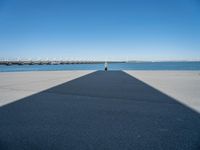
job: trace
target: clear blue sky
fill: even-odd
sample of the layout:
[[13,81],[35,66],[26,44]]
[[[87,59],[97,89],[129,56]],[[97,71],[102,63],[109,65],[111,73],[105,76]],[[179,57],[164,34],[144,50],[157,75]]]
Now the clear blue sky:
[[13,58],[58,58],[81,59],[104,60],[120,60],[125,59],[148,60],[161,60],[200,59],[200,0],[97,0],[8,0],[0,0],[0,57]]

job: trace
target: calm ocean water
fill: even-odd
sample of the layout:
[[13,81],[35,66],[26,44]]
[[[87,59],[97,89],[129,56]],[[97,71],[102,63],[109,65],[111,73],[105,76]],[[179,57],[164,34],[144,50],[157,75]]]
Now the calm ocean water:
[[[142,63],[116,63],[108,64],[108,69],[111,70],[200,70],[200,62],[148,62]],[[7,72],[26,71],[47,71],[66,70],[103,70],[104,68],[104,64],[69,64],[65,65],[18,65],[8,66],[0,65],[0,72]]]

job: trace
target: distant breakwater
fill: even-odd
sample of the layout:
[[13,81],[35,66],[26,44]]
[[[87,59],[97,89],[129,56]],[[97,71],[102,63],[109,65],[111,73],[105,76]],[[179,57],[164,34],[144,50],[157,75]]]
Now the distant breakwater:
[[[6,66],[15,65],[54,65],[69,64],[101,64],[106,62],[104,61],[0,61],[0,65],[8,65]],[[118,61],[119,62],[114,61],[111,61],[107,63],[126,63],[121,61],[120,62]]]

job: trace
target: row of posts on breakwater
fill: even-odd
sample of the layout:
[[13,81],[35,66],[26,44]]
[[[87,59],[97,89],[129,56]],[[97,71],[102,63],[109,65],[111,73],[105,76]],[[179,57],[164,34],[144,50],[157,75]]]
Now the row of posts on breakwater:
[[[7,61],[3,60],[4,61],[0,61],[0,65],[8,65],[6,66],[15,65],[54,65],[69,64],[100,64],[106,62],[104,61],[78,61],[80,60],[72,61],[65,61],[61,60],[53,61],[42,60],[30,61],[26,60],[22,61],[24,60],[11,61]],[[111,61],[108,63],[124,63],[121,61]]]

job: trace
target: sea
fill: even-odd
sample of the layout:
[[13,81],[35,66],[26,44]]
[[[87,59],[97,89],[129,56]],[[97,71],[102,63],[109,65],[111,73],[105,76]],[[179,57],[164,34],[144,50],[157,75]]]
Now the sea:
[[[135,62],[131,63],[127,62],[129,63],[109,63],[108,66],[108,70],[181,70],[200,70],[200,62]],[[104,70],[104,65],[103,63],[101,64],[72,64],[52,65],[12,65],[8,66],[4,65],[0,65],[0,72],[13,72],[32,71],[55,71],[74,70]]]

